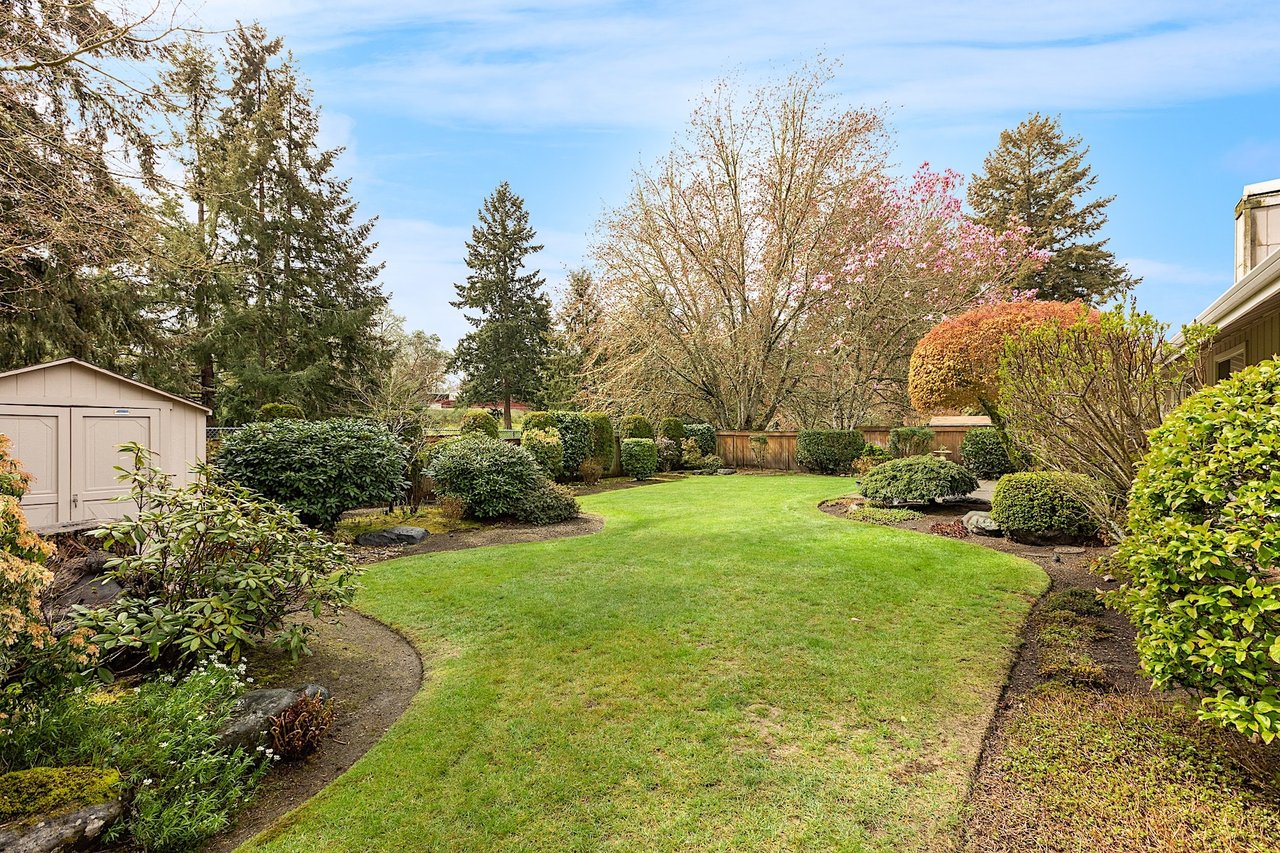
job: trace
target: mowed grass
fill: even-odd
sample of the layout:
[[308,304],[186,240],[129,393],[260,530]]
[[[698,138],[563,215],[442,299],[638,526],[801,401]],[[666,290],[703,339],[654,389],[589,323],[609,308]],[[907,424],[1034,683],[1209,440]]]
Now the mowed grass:
[[428,662],[428,682],[404,716],[355,767],[304,807],[242,849],[281,851],[909,850],[947,848],[956,837],[967,781],[1030,601],[1048,582],[1040,570],[1027,562],[964,543],[829,517],[815,508],[818,501],[848,490],[848,481],[806,476],[706,477],[589,496],[582,505],[608,519],[604,532],[584,537],[405,558],[371,567],[357,606],[409,634]]

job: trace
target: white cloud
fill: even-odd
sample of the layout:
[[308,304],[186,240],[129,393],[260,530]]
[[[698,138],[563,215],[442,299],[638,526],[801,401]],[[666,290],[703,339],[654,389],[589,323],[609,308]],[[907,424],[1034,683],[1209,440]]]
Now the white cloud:
[[330,73],[326,95],[434,121],[460,121],[511,126],[668,126],[684,117],[689,97],[727,69],[737,67],[750,76],[824,51],[845,61],[840,84],[856,100],[888,103],[910,114],[951,116],[1028,109],[1119,108],[1256,90],[1280,83],[1280,64],[1257,62],[1241,68],[1241,40],[1264,44],[1280,38],[1280,14],[1269,4],[1162,2],[993,3],[773,2],[654,3],[644,7],[607,0],[572,0],[534,5],[515,0],[378,3],[352,1],[288,0],[263,9],[246,0],[209,0],[200,12],[210,23],[225,26],[237,17],[259,15],[303,53],[357,46],[329,59],[342,67]]
[[1225,290],[1230,283],[1230,270],[1205,270],[1149,258],[1124,258],[1119,260],[1134,274],[1143,279],[1167,285],[1174,285],[1216,287]]

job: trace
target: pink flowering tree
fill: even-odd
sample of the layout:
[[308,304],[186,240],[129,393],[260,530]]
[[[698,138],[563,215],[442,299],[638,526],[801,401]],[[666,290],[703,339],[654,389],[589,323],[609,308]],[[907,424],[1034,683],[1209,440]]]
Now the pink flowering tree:
[[1013,283],[1027,266],[1039,267],[1048,256],[1030,247],[1027,228],[1015,224],[999,233],[973,222],[964,214],[958,192],[964,179],[957,171],[932,171],[926,162],[908,181],[896,181],[886,176],[867,185],[853,206],[842,238],[847,248],[841,268],[819,277],[813,286],[819,294],[807,324],[809,375],[789,407],[796,422],[827,423],[846,428],[874,420],[897,421],[910,406],[906,390],[909,360],[916,343],[929,329],[946,318],[984,304],[1034,298],[1034,292],[1015,292]]

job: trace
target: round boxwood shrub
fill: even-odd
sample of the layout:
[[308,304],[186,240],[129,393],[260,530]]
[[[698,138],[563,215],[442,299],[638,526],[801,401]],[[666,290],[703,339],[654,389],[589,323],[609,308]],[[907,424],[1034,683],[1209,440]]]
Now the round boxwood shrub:
[[492,438],[497,438],[499,434],[499,427],[498,422],[489,412],[482,410],[470,410],[464,414],[460,422],[459,433],[463,435],[481,434]]
[[1078,496],[1092,488],[1092,482],[1080,475],[1051,471],[1008,474],[1001,478],[995,488],[992,499],[991,517],[1011,540],[1031,544],[1064,544],[1095,537],[1099,526],[1092,518],[1086,505]]
[[613,466],[615,449],[612,423],[609,415],[604,412],[588,412],[584,414],[591,426],[591,458],[597,462],[602,472],[608,472]]
[[860,431],[851,430],[803,429],[798,432],[796,443],[796,460],[803,467],[811,471],[826,474],[848,473],[852,464],[864,451],[865,441]]
[[682,442],[685,437],[685,425],[679,418],[673,417],[667,417],[660,420],[656,432],[656,437],[661,438],[665,438],[674,442],[677,446]]
[[215,465],[222,476],[296,512],[306,525],[328,529],[334,526],[342,512],[356,508],[386,504],[404,493],[408,451],[384,425],[358,417],[317,421],[286,419],[248,425],[227,435],[221,442]]
[[526,429],[522,432],[521,445],[532,455],[539,466],[552,479],[562,475],[564,467],[564,451],[559,432],[553,428],[549,429]]
[[522,422],[522,430],[530,430],[534,429],[545,430],[556,428],[556,421],[551,412],[547,411],[531,411],[526,414]]
[[686,438],[691,438],[695,440],[701,453],[705,456],[714,455],[716,451],[716,430],[712,425],[704,423],[689,423],[684,425],[684,434]]
[[626,438],[621,442],[621,465],[624,473],[636,480],[643,480],[649,478],[658,470],[658,456],[657,447],[653,439],[643,438]]
[[1200,716],[1271,742],[1280,730],[1280,588],[1277,579],[1280,555],[1277,520],[1280,516],[1280,439],[1276,414],[1280,409],[1280,363],[1268,361],[1239,372],[1189,398],[1151,434],[1150,449],[1138,471],[1130,495],[1127,536],[1119,546],[1115,562],[1124,576],[1123,586],[1109,598],[1137,624],[1139,660],[1158,688],[1177,683],[1204,693]]
[[579,505],[574,494],[567,488],[543,478],[523,499],[518,515],[521,520],[540,525],[557,523],[576,517],[579,512]]
[[624,440],[633,438],[650,439],[655,437],[654,429],[649,420],[640,415],[629,415],[621,418],[618,431],[620,439]]
[[961,441],[960,451],[963,464],[980,479],[997,479],[1006,474],[1012,473],[1017,470],[1009,456],[1006,445],[998,430],[988,427],[969,430]]
[[437,453],[428,472],[439,494],[461,500],[471,516],[481,519],[518,515],[525,500],[545,477],[531,453],[525,448],[486,436],[469,436],[450,443]]
[[910,456],[887,461],[871,469],[860,478],[860,490],[863,496],[876,505],[891,506],[907,503],[925,503],[966,495],[977,488],[977,482],[971,473],[958,464],[932,456]]
[[279,419],[305,419],[305,414],[299,406],[288,403],[269,403],[260,407],[256,415],[256,421],[261,422],[268,422]]

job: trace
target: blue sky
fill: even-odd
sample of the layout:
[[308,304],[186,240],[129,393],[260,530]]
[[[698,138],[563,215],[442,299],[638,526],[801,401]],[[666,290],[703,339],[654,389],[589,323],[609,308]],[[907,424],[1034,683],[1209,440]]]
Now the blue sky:
[[1060,115],[1066,131],[1086,138],[1102,193],[1117,195],[1106,233],[1116,254],[1145,280],[1137,293],[1140,304],[1171,323],[1187,322],[1232,282],[1232,209],[1243,184],[1280,177],[1280,57],[1280,4],[1177,2],[914,2],[619,2],[604,0],[402,0],[390,4],[349,0],[192,0],[196,14],[209,29],[256,18],[287,40],[324,108],[324,142],[349,148],[341,163],[365,216],[377,216],[384,283],[411,327],[437,333],[450,345],[467,327],[447,303],[465,272],[463,244],[483,198],[503,179],[524,197],[546,251],[535,257],[554,291],[567,269],[584,263],[592,229],[602,210],[624,199],[633,169],[662,155],[686,120],[692,100],[718,78],[734,72],[747,83],[783,74],[820,54],[841,61],[833,89],[851,105],[883,105],[896,131],[895,160],[904,172],[924,161],[972,174],[1003,129],[1036,110]]

